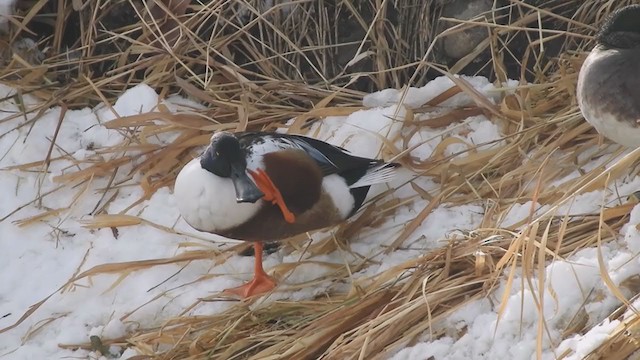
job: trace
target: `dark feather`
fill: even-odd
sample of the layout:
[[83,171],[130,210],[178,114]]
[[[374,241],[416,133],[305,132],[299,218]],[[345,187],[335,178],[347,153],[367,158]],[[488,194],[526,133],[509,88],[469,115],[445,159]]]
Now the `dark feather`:
[[346,179],[348,185],[352,184],[362,177],[369,169],[384,163],[384,161],[351,155],[347,150],[313,138],[297,135],[284,134],[260,132],[246,132],[237,134],[242,143],[250,144],[270,138],[282,142],[291,146],[305,151],[315,160],[322,171],[324,177],[333,174],[339,174]]

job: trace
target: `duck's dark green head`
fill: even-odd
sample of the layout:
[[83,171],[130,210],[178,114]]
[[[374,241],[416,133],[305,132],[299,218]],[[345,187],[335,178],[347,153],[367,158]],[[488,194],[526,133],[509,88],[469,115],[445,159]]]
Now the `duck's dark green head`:
[[236,198],[237,202],[255,202],[264,196],[247,174],[247,166],[246,155],[240,145],[238,138],[233,134],[226,132],[221,132],[214,135],[209,146],[202,155],[200,159],[201,168],[221,178],[229,178],[233,183],[236,193]]
[[640,48],[640,5],[630,5],[619,9],[612,13],[605,21],[602,27],[596,37],[597,43],[607,48],[618,49]]
[[242,150],[236,137],[229,133],[217,133],[212,137],[210,145],[205,151],[200,160],[202,168],[220,177],[227,178],[231,177],[233,167],[240,168],[246,168],[246,159],[244,158]]

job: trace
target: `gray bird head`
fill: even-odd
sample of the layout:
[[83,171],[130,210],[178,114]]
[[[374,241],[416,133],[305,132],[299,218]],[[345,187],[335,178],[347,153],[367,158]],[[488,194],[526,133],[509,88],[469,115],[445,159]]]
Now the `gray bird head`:
[[596,36],[596,41],[601,45],[607,48],[618,49],[627,49],[640,47],[640,5],[631,5],[619,9],[612,13],[605,21],[602,27]]

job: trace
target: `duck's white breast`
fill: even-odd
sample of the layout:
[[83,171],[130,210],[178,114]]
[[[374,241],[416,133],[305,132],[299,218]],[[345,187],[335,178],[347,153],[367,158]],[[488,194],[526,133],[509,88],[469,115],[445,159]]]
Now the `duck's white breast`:
[[200,164],[200,159],[196,158],[187,164],[177,176],[174,188],[174,193],[179,211],[188,224],[199,230],[213,233],[230,229],[245,222],[255,215],[262,205],[262,199],[255,203],[236,203],[235,189],[231,180],[227,178],[221,178],[203,169]]
[[[617,50],[606,50],[596,47],[590,53],[583,64],[579,74],[577,86],[577,98],[579,107],[584,118],[603,136],[619,144],[632,148],[640,146],[640,128],[636,126],[632,126],[632,122],[638,119],[623,119],[616,117],[621,115],[616,115],[603,109],[603,107],[585,100],[585,93],[588,92],[598,94],[597,99],[591,94],[592,101],[611,102],[616,102],[615,95],[606,93],[606,87],[612,80],[608,82],[605,76],[592,73],[598,71],[607,71],[612,72],[618,69],[602,69],[603,65],[599,65],[607,62],[610,57],[620,56]],[[600,79],[601,83],[596,83],[595,79]],[[638,76],[635,74],[630,74],[630,76]]]
[[617,143],[630,148],[635,148],[640,146],[640,128],[630,126],[629,123],[617,119],[615,115],[586,106],[582,112],[586,120],[603,136]]

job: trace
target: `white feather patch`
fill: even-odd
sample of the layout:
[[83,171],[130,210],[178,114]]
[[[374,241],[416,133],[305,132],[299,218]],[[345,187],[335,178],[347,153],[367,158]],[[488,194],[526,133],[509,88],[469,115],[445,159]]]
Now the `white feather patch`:
[[295,148],[295,147],[287,143],[281,141],[277,141],[267,136],[262,142],[255,143],[250,145],[248,150],[251,154],[247,159],[247,168],[254,171],[259,168],[264,169],[264,164],[263,159],[264,155],[269,153],[276,152],[288,149]]
[[323,178],[323,184],[322,182],[323,191],[329,195],[340,214],[343,219],[346,219],[353,209],[355,202],[355,200],[351,194],[345,179],[338,175],[333,174]]
[[348,187],[355,188],[369,186],[377,184],[385,183],[391,181],[395,177],[396,171],[395,167],[391,166],[388,164],[380,164],[382,165],[369,169],[365,174],[365,175],[353,184]]
[[177,176],[174,188],[174,193],[179,211],[187,223],[198,230],[214,233],[232,228],[245,222],[255,215],[262,205],[261,199],[255,203],[237,203],[235,189],[231,180],[219,177],[203,169],[200,164],[200,159],[196,158],[187,164]]

